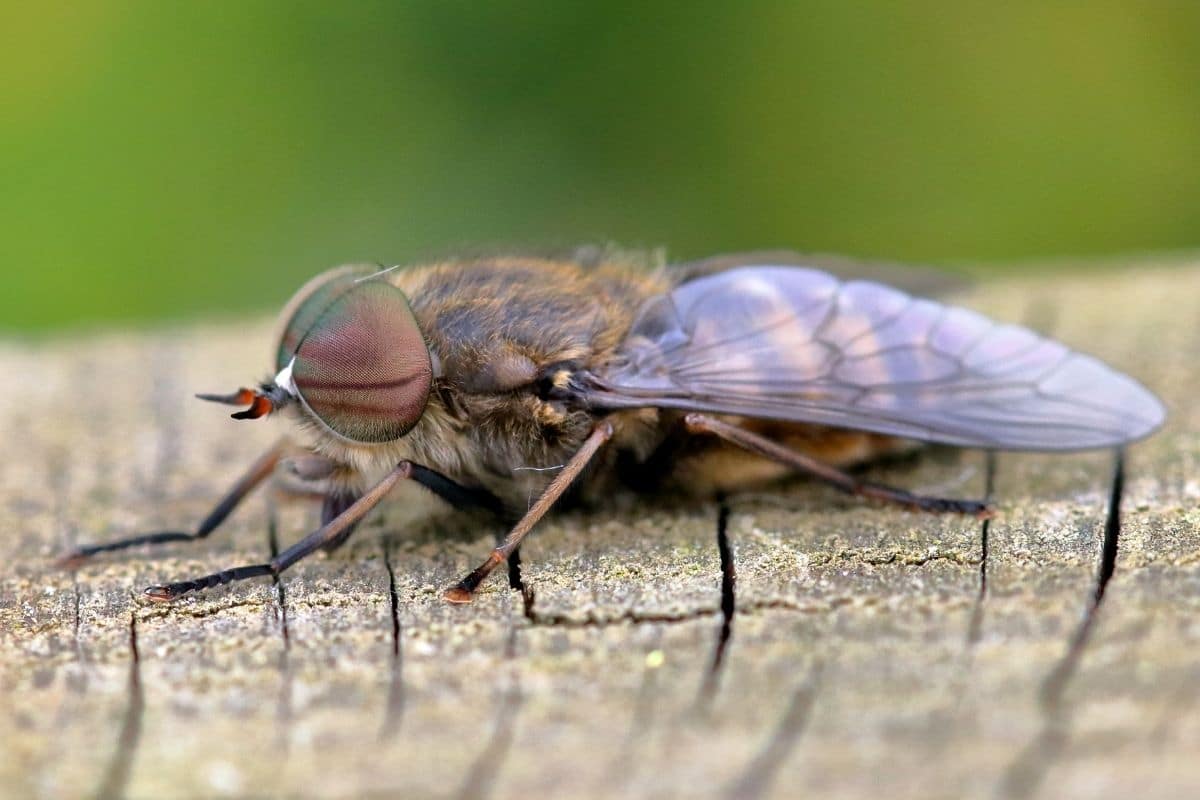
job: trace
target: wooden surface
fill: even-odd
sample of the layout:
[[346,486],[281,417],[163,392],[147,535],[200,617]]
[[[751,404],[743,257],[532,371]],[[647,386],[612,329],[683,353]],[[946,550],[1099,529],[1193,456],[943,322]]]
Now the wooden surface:
[[[724,625],[716,508],[621,501],[614,509],[558,516],[535,532],[523,555],[533,608],[495,579],[472,607],[445,606],[439,591],[485,554],[495,530],[457,517],[414,522],[429,501],[406,490],[333,557],[302,562],[275,588],[267,579],[245,583],[166,606],[144,605],[133,596],[150,583],[262,559],[270,551],[267,504],[258,496],[208,541],[104,558],[73,575],[52,569],[49,558],[71,544],[196,523],[240,468],[280,434],[273,423],[231,423],[221,409],[191,400],[192,391],[223,391],[261,376],[268,365],[270,324],[260,322],[0,345],[0,435],[5,446],[0,473],[0,786],[6,796],[635,797],[1183,797],[1200,790],[1200,320],[1200,268],[1147,267],[1110,275],[1031,279],[974,289],[961,301],[1000,318],[1031,323],[1134,374],[1162,394],[1172,412],[1167,430],[1130,450],[1119,565],[1077,660],[1064,661],[1092,594],[1111,472],[1112,454],[999,457],[986,598],[980,601],[980,523],[871,507],[800,482],[730,499],[728,529],[736,569],[735,608],[720,666],[711,668]],[[879,467],[870,476],[928,492],[978,497],[983,483],[982,454],[934,451],[916,462]],[[280,509],[277,538],[286,545],[312,526],[315,510],[298,504]],[[1042,688],[1057,673],[1061,692],[1047,703]]]

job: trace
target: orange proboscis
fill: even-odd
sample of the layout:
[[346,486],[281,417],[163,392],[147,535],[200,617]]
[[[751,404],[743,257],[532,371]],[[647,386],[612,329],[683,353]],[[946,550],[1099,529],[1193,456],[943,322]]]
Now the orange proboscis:
[[270,398],[262,394],[255,394],[248,409],[230,415],[235,419],[257,419],[270,413],[274,409],[274,405]]

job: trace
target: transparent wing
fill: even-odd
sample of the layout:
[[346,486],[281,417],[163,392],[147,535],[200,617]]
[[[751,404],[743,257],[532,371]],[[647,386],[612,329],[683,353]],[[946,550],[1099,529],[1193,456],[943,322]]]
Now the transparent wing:
[[842,282],[825,272],[797,267],[755,266],[734,269],[694,279],[648,301],[639,313],[614,362],[594,376],[588,399],[597,408],[656,406],[822,424],[963,446],[1026,450],[1076,450],[1117,445],[1146,436],[1162,424],[1165,410],[1155,396],[1134,380],[1095,359],[1019,326],[996,323],[974,312],[916,298],[886,286],[866,281]]

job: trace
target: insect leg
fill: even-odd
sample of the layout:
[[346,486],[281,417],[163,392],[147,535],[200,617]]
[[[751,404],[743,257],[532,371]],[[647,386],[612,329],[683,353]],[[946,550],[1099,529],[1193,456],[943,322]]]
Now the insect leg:
[[[361,496],[356,490],[332,490],[324,496],[321,513],[321,525],[325,526],[349,509]],[[322,545],[321,549],[327,552],[333,552],[344,544],[353,533],[358,524],[350,524],[337,537]]]
[[[461,511],[481,509],[497,515],[503,513],[503,505],[497,497],[485,489],[464,486],[432,469],[413,462],[409,478],[437,496],[455,509]],[[353,491],[344,489],[331,492],[324,497],[321,522],[326,525],[350,507],[361,495]],[[354,531],[356,525],[350,525],[335,538],[321,547],[327,552],[332,552],[342,545]]]
[[272,474],[284,451],[284,443],[282,439],[260,456],[234,484],[227,493],[193,532],[167,531],[138,535],[101,544],[81,546],[59,558],[57,564],[64,568],[75,568],[89,558],[100,553],[115,551],[142,545],[203,539],[211,533],[233,512],[243,499]]
[[503,543],[495,548],[484,563],[444,593],[444,598],[451,603],[469,603],[473,598],[473,593],[484,579],[516,550],[525,536],[563,494],[600,448],[613,434],[612,424],[607,421],[600,421],[580,448],[551,482],[537,500],[511,530]]
[[353,527],[401,481],[412,477],[415,465],[407,461],[403,461],[377,484],[365,493],[335,518],[324,524],[317,530],[279,554],[268,563],[236,567],[196,579],[149,587],[143,591],[147,598],[157,601],[171,601],[186,593],[258,576],[277,576],[292,565],[334,540]]
[[[497,497],[485,489],[466,487],[435,471],[419,465],[415,465],[413,479],[429,490],[436,494],[457,510],[482,509],[497,517],[512,523],[511,516]],[[523,589],[520,568],[519,548],[511,554],[508,561],[509,581],[510,588]],[[504,540],[498,538],[498,544]]]
[[736,425],[700,413],[690,413],[684,418],[688,431],[714,435],[730,443],[767,458],[787,465],[829,484],[846,493],[903,506],[909,509],[938,513],[958,513],[969,514],[981,519],[989,518],[994,514],[987,502],[930,497],[914,494],[904,490],[864,481],[818,460],[781,445],[767,438]]
[[504,506],[497,497],[485,489],[464,486],[436,471],[418,464],[413,464],[411,479],[439,497],[455,509],[460,511],[480,509],[499,515],[504,513]]

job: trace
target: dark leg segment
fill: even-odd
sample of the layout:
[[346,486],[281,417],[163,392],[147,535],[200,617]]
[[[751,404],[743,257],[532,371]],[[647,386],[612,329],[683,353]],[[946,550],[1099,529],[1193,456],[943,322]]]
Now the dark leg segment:
[[457,510],[482,509],[499,515],[504,513],[504,506],[497,497],[485,489],[466,487],[433,470],[418,464],[413,464],[411,479],[439,497]]
[[451,603],[469,603],[473,598],[473,594],[484,579],[514,552],[531,529],[549,510],[567,489],[596,453],[613,436],[613,428],[610,422],[602,421],[596,426],[580,448],[551,482],[538,499],[509,533],[504,543],[495,548],[487,560],[457,584],[446,591],[443,597]]
[[159,532],[135,536],[106,543],[80,547],[58,559],[58,564],[64,568],[75,568],[89,558],[100,553],[116,551],[142,545],[149,545],[180,541],[193,541],[205,538],[211,533],[233,512],[243,499],[272,474],[281,457],[283,446],[282,440],[257,459],[239,479],[217,505],[193,532],[175,531]]
[[[409,478],[434,494],[458,511],[481,509],[500,515],[504,509],[499,499],[486,490],[464,486],[432,469],[413,463]],[[321,525],[326,525],[341,514],[360,498],[360,494],[348,490],[332,491],[324,497]],[[356,525],[350,525],[338,537],[321,548],[327,552],[332,552],[342,545],[354,532]]]
[[938,498],[913,494],[904,490],[860,480],[849,474],[738,426],[703,414],[691,413],[684,418],[689,432],[715,435],[728,442],[769,459],[785,464],[822,481],[846,493],[902,506],[911,510],[939,513],[964,513],[984,520],[994,514],[988,503],[978,501]]
[[270,575],[276,576],[298,561],[340,537],[349,529],[353,528],[368,512],[378,504],[397,483],[411,477],[414,465],[410,462],[401,462],[393,471],[339,515],[265,564],[243,566],[215,573],[198,579],[150,587],[144,591],[145,597],[157,601],[169,601],[189,592],[224,584],[248,578]]
[[[348,490],[334,490],[325,495],[322,505],[321,526],[328,524],[342,514],[356,502],[360,496],[357,492]],[[333,552],[344,544],[357,528],[357,523],[348,526],[334,539],[323,545],[322,549],[327,552]]]
[[145,590],[145,596],[155,601],[170,601],[186,593],[254,577],[277,576],[293,564],[320,549],[331,550],[345,542],[365,515],[379,503],[400,480],[412,479],[458,508],[482,505],[488,508],[500,509],[499,500],[484,490],[467,488],[428,468],[406,461],[401,463],[374,487],[360,496],[338,493],[327,496],[323,508],[322,527],[264,564],[240,566],[192,580],[150,587]]

